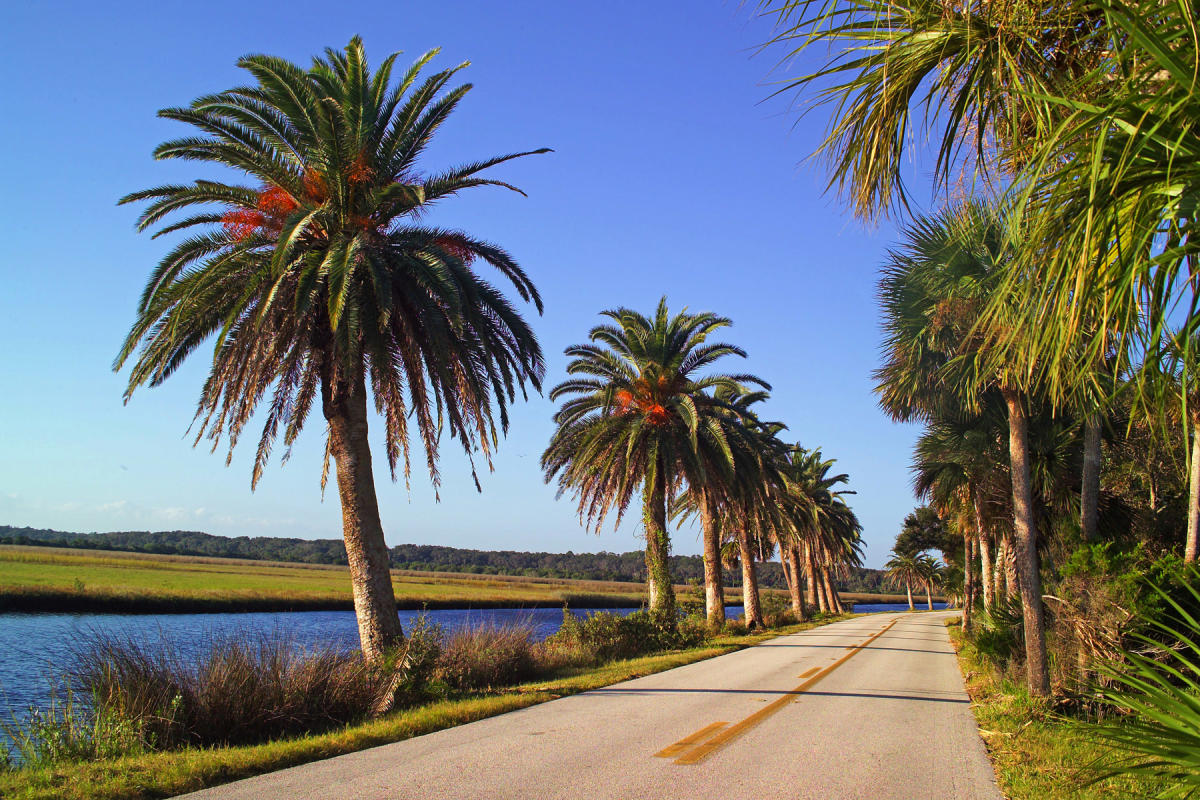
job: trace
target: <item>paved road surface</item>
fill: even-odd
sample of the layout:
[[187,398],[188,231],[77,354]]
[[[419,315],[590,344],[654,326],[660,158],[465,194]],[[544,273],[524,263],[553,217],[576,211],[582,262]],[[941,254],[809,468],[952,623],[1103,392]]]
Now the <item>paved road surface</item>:
[[188,795],[196,800],[479,798],[580,798],[587,800],[647,798],[718,798],[722,800],[784,798],[938,800],[961,798],[1000,800],[994,776],[975,724],[944,623],[948,613],[870,615],[773,640],[747,650],[417,738],[301,766]]

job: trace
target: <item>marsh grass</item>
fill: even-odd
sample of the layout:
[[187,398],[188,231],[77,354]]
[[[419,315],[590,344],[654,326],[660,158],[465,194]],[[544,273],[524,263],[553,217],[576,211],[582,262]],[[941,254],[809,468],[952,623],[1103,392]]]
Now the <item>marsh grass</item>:
[[436,676],[456,690],[472,690],[513,685],[533,677],[538,667],[535,658],[534,631],[531,620],[507,623],[488,622],[456,631],[445,639],[435,671]]

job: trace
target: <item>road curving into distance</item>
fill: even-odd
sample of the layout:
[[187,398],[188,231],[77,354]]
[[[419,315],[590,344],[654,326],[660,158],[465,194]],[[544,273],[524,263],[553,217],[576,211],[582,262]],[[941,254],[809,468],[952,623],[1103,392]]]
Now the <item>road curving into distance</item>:
[[870,615],[771,640],[746,650],[397,743],[308,764],[187,795],[195,800],[478,798],[577,798],[588,800],[647,798],[718,798],[722,800],[784,798],[915,800],[919,798],[999,800],[1001,796],[971,710],[944,622],[956,612]]

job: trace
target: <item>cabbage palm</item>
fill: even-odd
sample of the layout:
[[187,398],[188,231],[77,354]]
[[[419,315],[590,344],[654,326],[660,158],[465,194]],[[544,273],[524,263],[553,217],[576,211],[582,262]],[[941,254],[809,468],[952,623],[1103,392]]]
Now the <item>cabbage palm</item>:
[[664,297],[651,318],[625,307],[601,313],[612,322],[592,328],[589,343],[567,347],[569,379],[550,390],[552,401],[564,400],[554,417],[557,428],[542,458],[545,480],[558,482],[559,491],[577,494],[580,519],[589,527],[599,528],[613,510],[618,525],[637,491],[641,493],[646,542],[646,562],[651,611],[674,617],[675,602],[668,561],[670,542],[667,524],[668,507],[683,485],[701,487],[733,464],[734,456],[717,412],[727,407],[715,394],[737,395],[748,392],[747,384],[767,386],[754,376],[704,373],[715,362],[727,356],[746,357],[740,347],[707,340],[714,332],[731,324],[728,319],[708,312],[670,314]]
[[[935,185],[946,190],[961,176],[1000,182],[1032,158],[1030,150],[1067,111],[1043,98],[1072,92],[1087,98],[1102,90],[1103,80],[1081,85],[1079,78],[1103,61],[1104,43],[1088,35],[1100,16],[1093,3],[1023,3],[986,0],[949,4],[940,0],[786,0],[782,3],[760,3],[760,7],[777,17],[777,33],[770,45],[788,50],[781,62],[816,49],[825,59],[818,70],[785,83],[779,92],[813,92],[804,104],[832,109],[828,132],[818,151],[830,164],[830,183],[844,194],[859,215],[869,218],[909,205],[902,172],[910,143],[927,138],[937,143]],[[923,123],[935,128],[929,137],[913,137],[911,129]]]
[[1029,433],[1030,395],[1027,374],[1007,366],[995,352],[998,340],[1008,335],[1000,318],[985,328],[977,324],[978,313],[993,300],[1012,256],[1003,216],[980,204],[967,203],[932,217],[921,217],[904,231],[905,247],[891,253],[880,284],[885,336],[883,365],[875,372],[882,407],[898,420],[947,418],[962,409],[977,410],[990,389],[1001,394],[1007,413],[1013,520],[1025,617],[1026,656],[1030,691],[1037,695],[1049,694],[1040,570],[1033,500],[1033,482]]
[[400,465],[409,481],[410,419],[425,450],[426,467],[437,489],[439,440],[443,430],[489,462],[497,434],[508,427],[507,407],[527,386],[540,387],[544,361],[533,332],[502,293],[479,276],[475,266],[487,263],[540,311],[542,304],[530,279],[505,250],[460,231],[425,226],[419,218],[431,205],[472,187],[492,185],[514,188],[480,174],[525,152],[489,158],[442,171],[421,171],[423,150],[471,87],[446,88],[459,67],[417,80],[436,50],[421,57],[394,82],[395,53],[372,72],[357,36],[342,52],[328,50],[307,69],[268,55],[250,55],[237,62],[255,81],[158,114],[198,129],[196,134],[159,145],[156,158],[192,160],[229,168],[241,182],[202,180],[134,192],[121,201],[146,203],[138,228],[159,226],[155,236],[189,230],[153,271],[138,306],[136,320],[116,360],[117,370],[132,362],[126,399],[141,385],[160,385],[198,346],[215,337],[215,352],[196,415],[197,439],[227,440],[230,453],[268,394],[251,484],[258,482],[281,429],[286,458],[316,403],[327,423],[325,474],[334,459],[361,644],[367,658],[378,658],[401,637],[375,489],[368,437],[368,398],[383,419],[386,457],[394,479]]

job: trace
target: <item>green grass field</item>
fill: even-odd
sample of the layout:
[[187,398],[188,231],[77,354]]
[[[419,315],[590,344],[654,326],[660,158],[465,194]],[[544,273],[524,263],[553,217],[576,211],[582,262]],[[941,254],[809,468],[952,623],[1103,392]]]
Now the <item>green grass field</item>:
[[[164,612],[352,609],[348,567],[335,566],[54,548],[0,545],[0,611],[69,611]],[[636,583],[453,573],[393,571],[393,583],[400,608],[527,607],[636,607],[643,602],[644,586]],[[844,602],[902,602],[902,595],[842,594]],[[740,589],[727,589],[727,602],[740,604]]]

